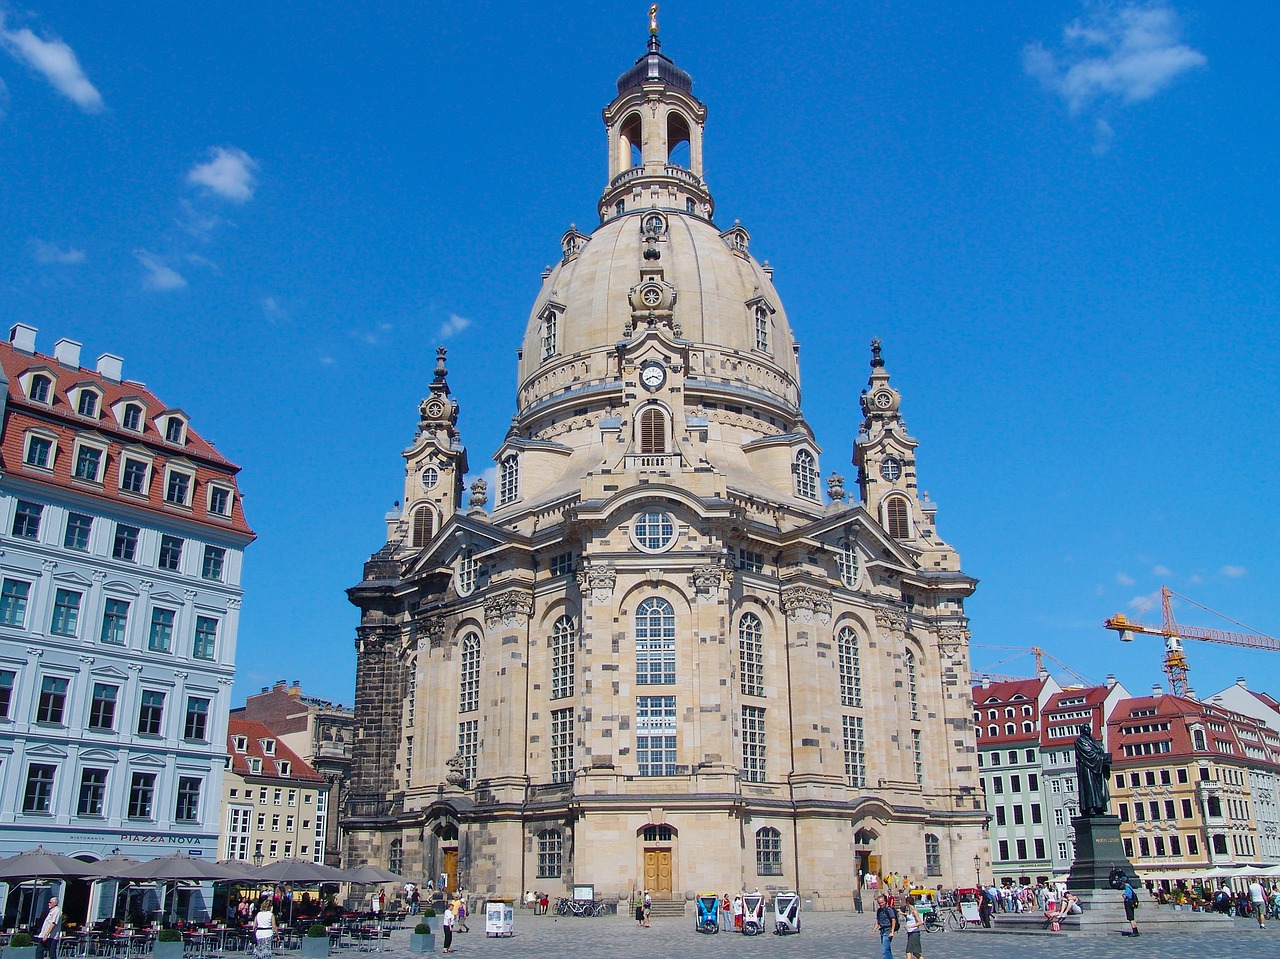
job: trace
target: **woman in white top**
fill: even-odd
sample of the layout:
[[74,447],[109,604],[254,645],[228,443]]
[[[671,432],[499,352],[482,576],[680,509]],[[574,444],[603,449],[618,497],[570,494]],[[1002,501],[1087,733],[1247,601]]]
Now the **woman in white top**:
[[270,899],[263,899],[260,904],[259,910],[254,918],[254,928],[255,944],[254,953],[255,959],[271,959],[273,942],[277,931],[276,918],[272,910],[272,904]]

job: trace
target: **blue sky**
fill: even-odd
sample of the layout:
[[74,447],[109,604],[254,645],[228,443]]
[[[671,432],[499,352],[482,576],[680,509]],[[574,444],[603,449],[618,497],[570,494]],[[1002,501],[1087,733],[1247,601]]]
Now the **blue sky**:
[[[1135,692],[1161,679],[1157,639],[1120,647],[1101,619],[1139,604],[1163,584],[1268,633],[1280,632],[1276,570],[1277,313],[1280,309],[1275,53],[1280,7],[1207,3],[771,4],[709,0],[661,5],[663,49],[691,74],[709,112],[705,166],[722,227],[740,218],[769,262],[800,342],[806,413],[824,449],[822,469],[847,475],[871,336],[879,336],[919,452],[920,481],[939,504],[939,528],[981,583],[969,606],[975,645],[973,663],[1025,674],[1029,656],[992,666],[1035,643],[1094,681],[1113,671]],[[86,357],[109,351],[239,464],[247,514],[260,537],[248,552],[235,700],[279,678],[345,704],[353,701],[355,611],[343,594],[385,536],[382,516],[402,492],[402,458],[442,342],[474,470],[487,468],[514,411],[515,351],[546,264],[570,222],[589,231],[607,170],[600,110],[646,41],[646,4],[169,4],[0,3],[0,312],[39,328],[42,351],[64,335],[84,342]],[[1191,683],[1205,695],[1246,674],[1262,685],[1280,663],[1274,653],[1193,644]],[[1231,627],[1183,605],[1187,624]]]

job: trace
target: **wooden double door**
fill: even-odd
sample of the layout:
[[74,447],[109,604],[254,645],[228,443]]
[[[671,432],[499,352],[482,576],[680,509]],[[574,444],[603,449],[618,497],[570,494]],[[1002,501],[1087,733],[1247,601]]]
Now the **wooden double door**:
[[672,850],[668,848],[647,848],[644,852],[644,886],[650,893],[653,898],[670,898],[672,891]]

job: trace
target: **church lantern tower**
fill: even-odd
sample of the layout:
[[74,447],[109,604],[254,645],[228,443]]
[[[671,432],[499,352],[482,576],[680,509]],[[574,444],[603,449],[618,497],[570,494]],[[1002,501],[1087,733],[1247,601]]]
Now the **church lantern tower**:
[[[627,896],[640,887],[665,900],[731,884],[801,889],[820,908],[850,908],[857,875],[876,860],[908,874],[960,884],[985,849],[984,818],[969,729],[968,634],[962,603],[976,585],[935,532],[932,505],[915,491],[915,440],[906,433],[877,346],[854,459],[860,473],[853,502],[836,473],[822,483],[821,448],[800,407],[799,348],[769,267],[755,258],[751,233],[740,222],[719,226],[704,175],[705,106],[694,96],[692,78],[663,52],[653,21],[646,51],[617,81],[617,96],[604,110],[608,174],[595,229],[562,233],[559,260],[543,274],[517,355],[516,409],[495,456],[497,483],[462,500],[466,465],[441,359],[406,460],[405,511],[429,508],[436,524],[422,531],[400,520],[348,596],[359,608],[355,778],[344,819],[349,855],[494,897],[592,883],[598,897]],[[913,523],[896,527],[893,497],[903,499]],[[419,479],[428,467],[439,472],[436,494]],[[892,457],[903,470],[890,480],[880,471]]]

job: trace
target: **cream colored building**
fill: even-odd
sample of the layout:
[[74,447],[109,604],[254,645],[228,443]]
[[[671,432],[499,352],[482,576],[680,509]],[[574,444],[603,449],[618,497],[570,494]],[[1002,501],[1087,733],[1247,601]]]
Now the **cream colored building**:
[[325,839],[325,814],[330,784],[263,723],[232,716],[229,720],[227,740],[228,763],[223,779],[222,826],[220,842],[220,858],[260,863],[294,858],[323,862]]
[[610,898],[647,886],[657,898],[687,898],[704,889],[799,889],[818,908],[849,908],[859,873],[870,867],[947,884],[970,882],[976,856],[989,860],[971,724],[966,599],[975,587],[935,524],[936,507],[919,488],[914,440],[876,342],[853,445],[852,501],[838,475],[822,480],[821,450],[800,408],[799,350],[767,264],[757,261],[746,228],[717,226],[703,168],[706,109],[654,36],[605,109],[609,174],[594,232],[563,234],[560,262],[546,272],[519,351],[516,416],[499,450],[496,490],[474,484],[464,505],[466,462],[442,351],[405,464],[404,508],[388,517],[388,544],[371,558],[349,598],[360,608],[353,781],[343,820],[347,860],[380,862],[419,877],[442,875],[481,895],[516,895],[531,887],[561,894],[581,883]]

